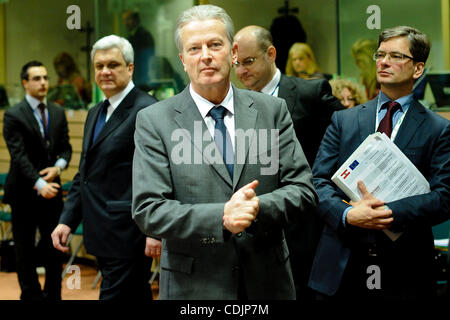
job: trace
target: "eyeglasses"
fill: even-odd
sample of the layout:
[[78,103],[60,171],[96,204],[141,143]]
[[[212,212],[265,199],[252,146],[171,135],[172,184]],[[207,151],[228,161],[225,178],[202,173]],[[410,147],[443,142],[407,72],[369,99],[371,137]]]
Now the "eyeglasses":
[[375,51],[373,55],[373,60],[378,61],[378,60],[382,60],[387,56],[388,56],[388,60],[392,62],[401,62],[406,58],[410,59],[414,61],[414,58],[405,54],[397,52],[393,52]]
[[241,63],[237,61],[234,63],[234,67],[236,68],[240,66],[242,66],[246,68],[250,67],[256,60],[258,58],[254,57],[250,57],[245,59]]

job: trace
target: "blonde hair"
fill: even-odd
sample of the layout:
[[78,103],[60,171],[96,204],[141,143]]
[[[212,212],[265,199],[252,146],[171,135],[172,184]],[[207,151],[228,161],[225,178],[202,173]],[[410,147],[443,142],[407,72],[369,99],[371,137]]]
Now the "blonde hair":
[[334,79],[329,81],[332,91],[333,96],[334,96],[340,100],[342,99],[341,93],[344,88],[346,88],[350,91],[353,96],[355,100],[355,105],[359,105],[363,103],[367,102],[367,97],[363,88],[358,84],[350,80],[344,79]]
[[293,55],[301,54],[308,56],[312,62],[307,67],[306,72],[311,75],[319,71],[314,54],[310,46],[305,43],[298,42],[293,44],[289,50],[288,59],[286,65],[285,71],[286,75],[299,77],[301,74],[296,73],[293,67]]
[[370,99],[377,95],[378,85],[376,75],[376,64],[373,58],[373,53],[377,50],[378,46],[378,42],[374,40],[364,39],[359,39],[352,45],[351,52],[356,64],[357,60],[363,61],[367,68],[362,68],[358,66],[361,70],[361,80],[362,84],[366,87],[366,92],[369,99]]

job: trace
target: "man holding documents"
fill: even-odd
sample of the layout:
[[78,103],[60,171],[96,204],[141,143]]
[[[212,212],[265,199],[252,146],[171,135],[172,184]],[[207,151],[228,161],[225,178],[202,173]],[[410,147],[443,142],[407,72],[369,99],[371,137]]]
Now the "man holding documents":
[[[374,55],[377,68],[377,79],[381,86],[381,92],[375,99],[352,109],[335,112],[321,144],[313,169],[314,183],[320,198],[319,213],[326,223],[316,254],[308,285],[318,292],[321,299],[330,296],[336,299],[382,299],[386,300],[401,299],[428,299],[435,294],[433,271],[433,237],[431,227],[448,219],[450,214],[450,122],[426,109],[412,97],[413,84],[422,74],[431,47],[426,36],[414,28],[402,26],[385,30],[380,34],[378,48]],[[330,179],[334,175],[368,136],[376,132],[381,132],[387,135],[429,183],[429,191],[393,201],[386,201],[375,196],[379,190],[358,181],[359,201],[353,201]],[[341,174],[349,179],[363,163],[353,162]],[[392,161],[387,161],[382,168],[398,165]],[[415,175],[405,180],[408,184]],[[397,182],[391,177],[392,186]]]

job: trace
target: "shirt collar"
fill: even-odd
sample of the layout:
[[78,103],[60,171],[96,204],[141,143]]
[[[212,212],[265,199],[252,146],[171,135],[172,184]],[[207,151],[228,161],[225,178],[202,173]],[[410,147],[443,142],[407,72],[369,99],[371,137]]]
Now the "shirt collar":
[[[401,105],[401,111],[405,113],[414,99],[413,97],[413,93],[412,92],[411,94],[401,97],[395,100],[397,102]],[[381,90],[378,97],[377,112],[379,113],[381,110],[381,105],[382,107],[384,103],[391,101],[391,99],[385,95]]]
[[273,95],[278,87],[280,82],[281,76],[281,71],[277,68],[275,74],[271,80],[265,87],[261,89],[261,92],[266,94]]
[[113,110],[115,110],[120,104],[127,95],[134,87],[135,86],[132,80],[127,84],[127,85],[124,90],[109,98],[110,106],[112,106]]
[[202,116],[202,118],[206,118],[210,110],[214,107],[218,105],[220,105],[224,107],[232,114],[234,114],[233,91],[231,83],[230,84],[229,89],[227,94],[223,101],[219,104],[214,104],[201,96],[197,93],[196,93],[192,87],[192,85],[189,86],[190,93],[198,109]]
[[41,101],[35,98],[28,94],[26,94],[25,98],[26,100],[33,110],[36,110],[39,104],[44,103],[46,105],[47,105],[47,101],[45,97],[43,101]]

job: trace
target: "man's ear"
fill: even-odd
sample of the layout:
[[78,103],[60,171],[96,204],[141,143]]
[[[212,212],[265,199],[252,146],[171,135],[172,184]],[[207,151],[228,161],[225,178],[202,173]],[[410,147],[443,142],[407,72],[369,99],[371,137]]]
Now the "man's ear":
[[24,79],[21,80],[23,88],[27,89],[26,88],[26,84],[27,86],[28,81]]
[[127,67],[129,72],[131,72],[131,75],[133,75],[134,69],[134,63],[129,63]]
[[416,80],[423,74],[425,66],[425,63],[423,62],[418,62],[414,64],[414,73],[413,77],[415,81]]
[[236,42],[235,41],[232,45],[232,62],[234,65],[237,61],[238,57],[238,43]]
[[271,62],[275,62],[276,58],[276,48],[272,45],[270,46],[269,46],[267,50],[267,54]]
[[185,65],[184,60],[182,53],[179,53],[179,57],[183,65],[185,73],[186,72],[187,72]]

